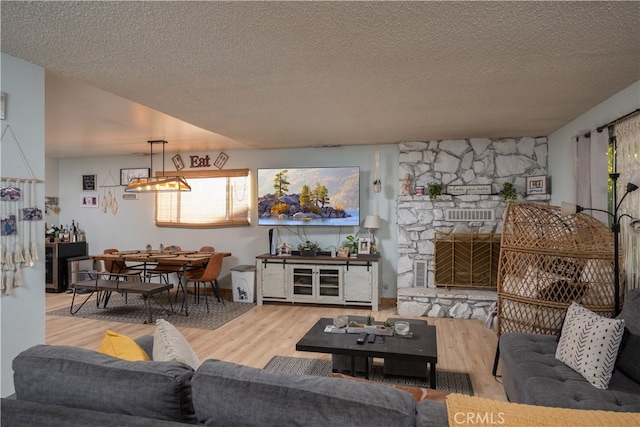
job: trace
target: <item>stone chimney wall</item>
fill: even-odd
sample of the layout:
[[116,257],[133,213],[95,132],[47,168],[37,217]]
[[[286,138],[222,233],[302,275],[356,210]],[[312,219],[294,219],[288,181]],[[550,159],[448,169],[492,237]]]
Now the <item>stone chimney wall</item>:
[[[435,287],[433,258],[435,232],[500,232],[505,204],[497,194],[507,180],[515,185],[519,200],[524,199],[526,176],[547,175],[547,137],[520,137],[516,138],[484,139],[479,138],[422,142],[406,142],[400,144],[398,188],[402,189],[402,181],[407,173],[411,178],[411,195],[398,195],[398,288],[414,286],[414,260],[425,260],[428,264],[428,287]],[[429,182],[440,182],[445,192],[447,185],[492,184],[492,195],[440,196],[432,202],[425,189],[425,195],[415,195],[415,185],[427,186]],[[495,222],[450,222],[445,220],[446,210],[452,208],[495,208]],[[547,200],[549,196],[528,196],[526,200]]]

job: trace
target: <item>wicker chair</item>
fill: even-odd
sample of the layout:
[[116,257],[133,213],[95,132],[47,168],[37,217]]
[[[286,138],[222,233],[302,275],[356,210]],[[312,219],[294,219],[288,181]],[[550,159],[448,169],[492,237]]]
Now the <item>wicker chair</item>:
[[[560,208],[543,204],[510,202],[506,208],[502,233],[498,275],[498,335],[511,332],[520,332],[559,335],[567,307],[574,301],[601,315],[610,317],[614,316],[614,262],[613,235],[608,226],[587,214],[580,213],[564,217],[560,215]],[[497,353],[494,368],[495,375],[498,357]],[[620,288],[620,295],[624,295],[624,290]]]

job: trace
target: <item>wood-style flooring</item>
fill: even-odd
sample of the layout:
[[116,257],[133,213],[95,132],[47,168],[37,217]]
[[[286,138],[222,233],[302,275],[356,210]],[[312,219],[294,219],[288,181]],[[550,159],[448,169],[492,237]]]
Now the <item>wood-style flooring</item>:
[[[213,358],[259,368],[264,367],[275,355],[329,359],[329,355],[295,351],[295,344],[320,317],[332,317],[339,314],[368,315],[370,310],[354,307],[278,304],[269,303],[255,308],[215,330],[208,330],[189,328],[179,328],[202,360]],[[496,334],[486,328],[482,321],[438,318],[427,318],[429,323],[436,326],[438,345],[438,369],[470,373],[476,396],[506,401],[501,383],[491,375],[497,340]],[[134,338],[146,334],[153,335],[154,325],[120,323],[93,320],[76,317],[46,316],[46,343],[53,345],[68,345],[97,350],[107,328]],[[46,293],[46,310],[49,311],[70,306],[71,294]],[[377,321],[396,316],[394,304],[382,303],[378,312],[372,312]]]

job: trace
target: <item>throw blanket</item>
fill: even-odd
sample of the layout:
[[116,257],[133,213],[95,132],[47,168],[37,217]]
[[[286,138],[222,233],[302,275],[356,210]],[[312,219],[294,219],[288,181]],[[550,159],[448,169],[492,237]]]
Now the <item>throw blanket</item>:
[[445,399],[448,416],[449,426],[494,426],[499,425],[510,426],[541,427],[594,426],[640,426],[640,413],[631,413],[604,411],[569,409],[537,406],[504,402],[458,394],[450,394]]

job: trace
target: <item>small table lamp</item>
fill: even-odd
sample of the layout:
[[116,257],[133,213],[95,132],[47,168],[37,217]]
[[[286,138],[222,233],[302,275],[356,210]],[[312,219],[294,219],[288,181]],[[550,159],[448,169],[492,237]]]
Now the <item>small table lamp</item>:
[[369,229],[371,237],[371,252],[377,252],[377,248],[375,242],[375,230],[380,229],[380,219],[379,215],[366,215],[364,223],[364,228]]

